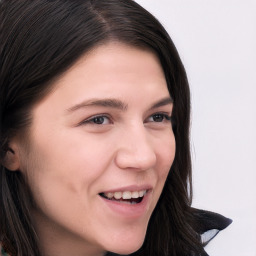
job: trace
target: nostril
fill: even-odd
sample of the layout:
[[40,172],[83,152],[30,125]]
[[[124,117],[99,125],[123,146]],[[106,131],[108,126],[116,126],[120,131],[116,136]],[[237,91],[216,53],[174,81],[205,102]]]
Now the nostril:
[[129,168],[137,170],[147,170],[152,168],[155,164],[157,159],[156,154],[156,148],[154,142],[152,140],[152,136],[145,127],[143,123],[138,125],[138,123],[132,123],[132,125],[128,127],[120,134],[115,157],[115,161],[117,166],[122,169]]

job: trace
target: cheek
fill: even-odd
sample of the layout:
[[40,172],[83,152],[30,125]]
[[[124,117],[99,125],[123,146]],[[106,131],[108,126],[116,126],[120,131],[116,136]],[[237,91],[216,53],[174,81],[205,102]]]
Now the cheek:
[[174,134],[172,133],[171,135],[167,136],[166,137],[166,138],[162,140],[162,143],[158,145],[159,147],[159,152],[158,157],[159,161],[158,162],[160,165],[159,172],[159,176],[163,179],[165,180],[168,174],[173,163],[175,157],[176,145]]
[[23,169],[25,171],[33,190],[36,192],[41,189],[48,188],[47,191],[60,190],[60,191],[64,190],[71,192],[71,194],[79,194],[83,192],[90,193],[90,190],[101,175],[108,163],[108,156],[104,147],[99,148],[99,144],[92,142],[89,138],[85,140],[87,143],[81,141],[81,137],[77,138],[74,135],[70,140],[68,135],[62,136],[59,135],[52,139],[48,140],[41,138],[36,140],[30,149],[28,154],[24,154],[25,161]]

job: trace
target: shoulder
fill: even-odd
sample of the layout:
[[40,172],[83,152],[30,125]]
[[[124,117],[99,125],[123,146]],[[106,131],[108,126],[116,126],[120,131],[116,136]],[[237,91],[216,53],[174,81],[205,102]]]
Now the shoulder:
[[227,227],[232,223],[231,219],[227,218],[220,214],[214,212],[208,211],[192,208],[193,215],[195,219],[197,226],[197,230],[196,230],[201,236],[201,240],[204,246],[208,244],[220,231],[225,229]]

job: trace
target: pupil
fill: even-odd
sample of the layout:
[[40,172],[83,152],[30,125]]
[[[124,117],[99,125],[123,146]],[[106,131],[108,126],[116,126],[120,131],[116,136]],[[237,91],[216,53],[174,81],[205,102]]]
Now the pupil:
[[95,117],[94,119],[94,123],[99,124],[103,124],[104,122],[104,117]]
[[159,115],[154,115],[153,118],[154,121],[157,122],[162,122],[163,120],[163,115],[157,114]]

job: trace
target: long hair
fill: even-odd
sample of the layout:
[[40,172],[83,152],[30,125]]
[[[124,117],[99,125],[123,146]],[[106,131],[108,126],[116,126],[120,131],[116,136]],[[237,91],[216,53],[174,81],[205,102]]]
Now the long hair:
[[161,196],[150,220],[143,247],[131,255],[164,256],[200,255],[203,251],[196,228],[191,209],[192,186],[191,181],[191,166],[189,136],[190,114],[190,97],[189,88],[185,71],[176,49],[169,35],[158,21],[148,12],[132,0],[1,0],[0,4],[0,159],[0,239],[4,248],[14,256],[40,256],[37,237],[31,218],[30,208],[32,196],[24,178],[19,171],[13,172],[7,170],[3,164],[10,139],[17,134],[24,132],[31,122],[31,109],[35,103],[51,90],[51,84],[83,55],[98,45],[111,41],[118,41],[136,47],[149,49],[158,56],[165,74],[169,92],[174,101],[173,115],[174,121],[174,132],[176,143],[176,155]]

